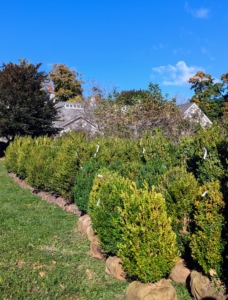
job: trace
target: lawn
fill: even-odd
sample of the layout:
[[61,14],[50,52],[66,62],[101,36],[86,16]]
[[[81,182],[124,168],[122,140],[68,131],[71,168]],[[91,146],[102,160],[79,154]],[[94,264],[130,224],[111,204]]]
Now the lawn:
[[[66,299],[77,299],[100,300],[125,299],[124,294],[129,283],[119,281],[105,273],[105,262],[93,259],[90,254],[89,247],[89,243],[86,237],[77,231],[77,217],[62,210],[57,206],[47,203],[36,196],[31,195],[30,191],[20,188],[8,175],[3,165],[3,161],[0,160],[0,269],[0,299],[6,300],[11,299],[17,300],[24,299]],[[184,285],[175,285],[178,296],[178,300],[185,300],[192,299]]]
[[74,299],[115,299],[122,298],[128,284],[117,280],[105,273],[105,262],[96,260],[90,257],[89,244],[85,236],[79,233],[77,229],[77,217],[73,215],[63,211],[57,206],[47,203],[38,197],[31,195],[30,191],[22,189],[14,183],[13,179],[7,176],[7,173],[3,166],[3,161],[0,161],[0,265],[0,299]]

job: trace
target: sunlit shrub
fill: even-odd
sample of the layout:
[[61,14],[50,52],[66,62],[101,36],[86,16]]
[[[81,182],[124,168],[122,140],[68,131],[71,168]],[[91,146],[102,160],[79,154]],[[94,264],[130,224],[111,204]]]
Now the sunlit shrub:
[[138,190],[133,182],[130,187],[131,189],[131,194],[125,191],[121,194],[123,201],[123,207],[119,208],[122,218],[120,219],[123,227],[122,234],[122,240],[118,244],[118,255],[122,260],[124,269],[128,275],[134,279],[137,279],[143,282],[155,282],[159,280],[163,277],[169,274],[178,259],[179,253],[176,243],[176,234],[172,231],[171,221],[167,216],[165,200],[161,194],[154,191],[155,190],[149,191],[147,186],[144,190]]

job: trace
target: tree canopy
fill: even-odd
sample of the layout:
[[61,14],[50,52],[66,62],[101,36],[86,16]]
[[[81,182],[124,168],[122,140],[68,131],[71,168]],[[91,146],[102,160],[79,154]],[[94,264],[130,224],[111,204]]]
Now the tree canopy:
[[53,121],[57,119],[57,110],[43,87],[47,80],[47,73],[38,70],[42,63],[35,65],[23,61],[18,65],[13,63],[3,64],[0,70],[0,137],[5,137],[9,140],[13,140],[16,135],[22,136],[25,135],[37,136],[42,135],[50,135],[56,132],[56,130],[53,126]]
[[101,131],[110,136],[113,134],[122,137],[138,137],[146,130],[152,130],[159,127],[166,135],[173,135],[178,136],[183,128],[187,129],[189,126],[188,121],[183,119],[176,105],[175,98],[168,102],[168,95],[163,96],[160,88],[158,84],[149,83],[148,90],[137,90],[123,91],[120,93],[115,93],[114,98],[110,101],[103,101],[96,111],[95,113],[96,117],[96,121]]
[[82,74],[79,73],[74,70],[70,70],[65,64],[57,64],[56,62],[51,70],[49,75],[49,79],[53,82],[54,86],[54,93],[58,101],[64,101],[73,100],[77,101],[82,99],[82,95],[83,89],[81,85],[82,85],[83,81],[76,78]]
[[226,74],[222,75],[221,80],[222,78],[223,82],[216,82],[214,78],[210,74],[206,74],[202,71],[198,71],[194,76],[190,78],[188,82],[191,84],[191,88],[195,93],[191,99],[191,102],[195,102],[202,110],[212,121],[215,120],[221,119],[223,115],[223,110],[224,104],[226,100],[224,96],[225,86],[224,84],[226,79]]

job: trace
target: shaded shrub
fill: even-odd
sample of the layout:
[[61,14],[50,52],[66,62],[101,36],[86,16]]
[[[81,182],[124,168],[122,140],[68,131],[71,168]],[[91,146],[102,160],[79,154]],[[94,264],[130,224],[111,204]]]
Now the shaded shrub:
[[153,189],[149,192],[147,186],[145,190],[138,190],[135,184],[131,182],[131,194],[125,191],[121,194],[123,201],[123,207],[119,208],[122,218],[120,219],[123,228],[122,233],[122,240],[118,244],[118,255],[122,260],[124,269],[128,275],[134,279],[137,279],[143,282],[155,282],[170,273],[171,270],[177,261],[179,254],[176,244],[176,235],[172,230],[171,221],[167,216],[165,200],[161,194],[157,193]]
[[225,137],[220,127],[215,125],[216,126],[204,128],[199,128],[197,132],[194,136],[190,137],[183,137],[180,141],[178,149],[178,154],[184,161],[187,165],[187,169],[194,174],[200,184],[205,184],[205,183],[217,180],[221,180],[225,177],[224,160],[224,154],[221,153],[221,148],[225,148],[220,146],[224,143]]
[[141,148],[141,154],[144,160],[152,165],[154,160],[156,161],[160,160],[166,164],[167,168],[168,168],[172,166],[178,165],[179,162],[176,159],[176,147],[173,143],[172,141],[165,137],[164,136],[159,130],[155,130],[153,133],[146,131],[142,137],[139,141],[139,144]]
[[157,187],[157,191],[161,192],[166,200],[167,209],[168,213],[172,220],[172,226],[174,231],[177,235],[177,240],[178,246],[182,254],[184,253],[189,243],[192,232],[194,206],[194,202],[198,194],[198,184],[193,174],[186,171],[185,167],[174,167],[166,173],[159,178],[159,186]]
[[157,157],[150,161],[147,161],[146,164],[142,165],[138,173],[137,180],[136,178],[136,183],[138,188],[142,188],[144,187],[144,183],[146,182],[149,189],[149,191],[152,187],[152,185],[156,185],[158,184],[158,180],[160,175],[163,174],[168,171],[168,169],[165,161],[164,161]]
[[94,178],[94,183],[90,195],[88,209],[89,215],[91,216],[92,224],[93,228],[97,234],[101,243],[102,248],[106,254],[116,254],[117,250],[117,243],[121,243],[123,230],[122,224],[120,221],[121,216],[118,210],[118,207],[122,207],[123,203],[121,193],[124,191],[130,195],[132,190],[131,189],[131,181],[122,177],[116,173],[111,172],[105,168],[100,170],[98,176]]
[[138,161],[127,161],[125,162],[120,160],[116,160],[118,161],[113,162],[112,161],[108,167],[109,170],[117,173],[121,176],[125,178],[127,178],[134,181],[137,179],[140,168],[141,170],[142,162]]
[[94,178],[98,171],[102,166],[105,166],[105,163],[101,161],[96,158],[92,157],[88,162],[85,162],[76,175],[74,190],[74,200],[79,210],[80,210],[87,213],[88,209],[89,196],[92,189]]
[[192,236],[190,246],[193,259],[200,265],[205,273],[209,275],[210,268],[216,270],[218,276],[222,275],[221,274],[221,267],[223,260],[222,254],[224,249],[224,242],[222,238],[222,231],[224,224],[223,210],[225,205],[223,199],[223,197],[220,191],[220,186],[218,181],[217,181],[206,184],[199,189],[200,194],[197,198],[194,204],[194,212],[195,232]]
[[126,139],[122,139],[114,137],[110,138],[101,138],[96,141],[100,146],[98,153],[97,152],[96,157],[110,165],[113,162],[119,161],[126,162],[137,162],[135,161],[141,162],[141,150],[138,145],[134,140]]

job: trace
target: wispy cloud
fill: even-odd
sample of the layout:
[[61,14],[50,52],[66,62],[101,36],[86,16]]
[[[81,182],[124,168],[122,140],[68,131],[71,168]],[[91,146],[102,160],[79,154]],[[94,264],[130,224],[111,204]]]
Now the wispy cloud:
[[215,59],[214,58],[208,50],[207,48],[203,47],[201,47],[201,50],[202,54],[207,55],[210,59],[210,60],[214,61]]
[[165,49],[169,47],[161,43],[157,44],[159,45],[153,45],[152,48],[154,50]]
[[188,50],[181,48],[177,48],[173,50],[172,53],[175,54],[190,54],[191,52],[191,51],[189,48]]
[[194,9],[189,6],[188,2],[185,2],[185,10],[192,15],[192,16],[197,18],[204,19],[209,17],[210,10],[208,8],[204,8]]
[[175,66],[171,65],[156,67],[152,68],[153,76],[153,74],[157,74],[161,77],[162,83],[163,85],[170,86],[183,86],[188,84],[188,79],[193,76],[194,76],[197,71],[202,70],[203,72],[203,68],[195,66],[190,66],[188,67],[184,61],[179,61]]

